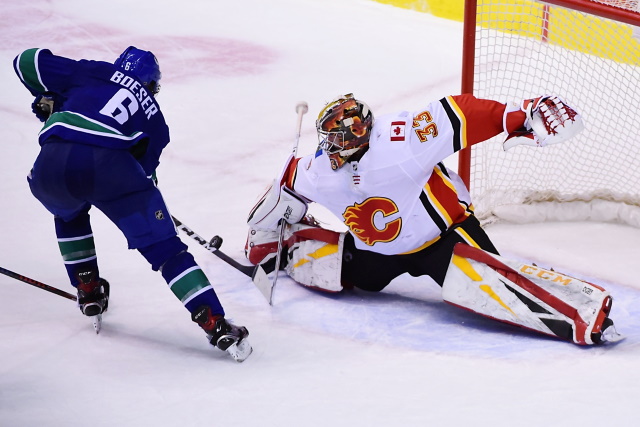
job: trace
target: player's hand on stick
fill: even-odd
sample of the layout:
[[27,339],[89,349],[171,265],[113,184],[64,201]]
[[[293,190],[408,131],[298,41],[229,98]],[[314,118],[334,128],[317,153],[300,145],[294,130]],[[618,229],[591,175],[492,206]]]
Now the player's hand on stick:
[[31,106],[33,112],[36,116],[41,122],[45,122],[49,118],[53,111],[54,103],[53,97],[46,94],[36,96]]
[[504,149],[507,150],[517,145],[526,145],[542,147],[563,142],[573,137],[584,129],[584,123],[580,114],[572,107],[557,96],[546,96],[522,101],[519,109],[525,113],[526,117],[522,128],[510,132],[503,145]]

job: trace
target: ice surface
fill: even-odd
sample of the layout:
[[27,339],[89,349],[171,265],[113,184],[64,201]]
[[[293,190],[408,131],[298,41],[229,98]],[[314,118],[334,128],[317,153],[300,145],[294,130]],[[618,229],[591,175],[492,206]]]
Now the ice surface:
[[[635,424],[640,413],[636,401],[640,390],[639,349],[640,296],[636,271],[640,230],[612,224],[564,223],[492,226],[487,230],[503,253],[594,281],[610,289],[615,299],[612,316],[626,340],[614,346],[582,348],[487,320],[442,303],[439,288],[427,280],[401,276],[379,295],[356,291],[330,296],[303,289],[281,275],[271,308],[249,280],[185,237],[192,252],[214,283],[230,318],[248,327],[254,352],[242,365],[214,349],[164,283],[137,252],[127,250],[123,236],[98,210],[92,214],[101,270],[112,284],[110,306],[99,335],[69,300],[0,275],[0,427],[61,426],[333,426],[622,426]],[[159,101],[171,128],[172,139],[158,171],[160,186],[173,214],[204,237],[223,236],[222,251],[243,262],[246,213],[290,153],[295,130],[295,104],[309,102],[298,154],[307,154],[315,148],[314,115],[336,95],[353,92],[380,114],[400,109],[413,109],[459,90],[462,24],[363,0],[123,1],[98,2],[35,0],[3,3],[0,36],[0,121],[3,133],[0,155],[3,236],[1,266],[71,292],[58,252],[51,216],[29,193],[25,178],[38,151],[36,137],[40,124],[30,113],[31,98],[13,73],[10,60],[25,48],[42,47],[64,56],[112,61],[130,44],[156,52],[164,74]]]

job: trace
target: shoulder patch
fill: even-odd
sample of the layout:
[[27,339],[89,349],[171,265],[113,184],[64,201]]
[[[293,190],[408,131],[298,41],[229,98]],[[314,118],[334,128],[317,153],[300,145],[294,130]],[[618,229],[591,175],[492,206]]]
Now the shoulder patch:
[[390,141],[405,141],[405,131],[406,121],[392,121],[390,128]]

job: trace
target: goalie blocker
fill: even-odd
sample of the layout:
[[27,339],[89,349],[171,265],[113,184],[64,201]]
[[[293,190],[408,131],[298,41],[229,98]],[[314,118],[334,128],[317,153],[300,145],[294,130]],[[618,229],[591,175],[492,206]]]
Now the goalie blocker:
[[516,325],[571,341],[580,345],[589,345],[617,341],[623,338],[616,330],[608,316],[611,310],[612,298],[606,290],[593,284],[550,270],[505,259],[501,257],[464,244],[457,244],[443,286],[443,297],[444,301],[496,320]]

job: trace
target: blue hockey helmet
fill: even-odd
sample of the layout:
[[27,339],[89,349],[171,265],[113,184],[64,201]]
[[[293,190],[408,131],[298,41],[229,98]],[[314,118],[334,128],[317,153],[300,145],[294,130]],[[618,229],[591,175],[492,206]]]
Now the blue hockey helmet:
[[120,68],[133,74],[143,83],[143,85],[155,95],[159,92],[161,75],[158,60],[152,52],[139,49],[133,46],[129,46],[116,60],[114,64]]

